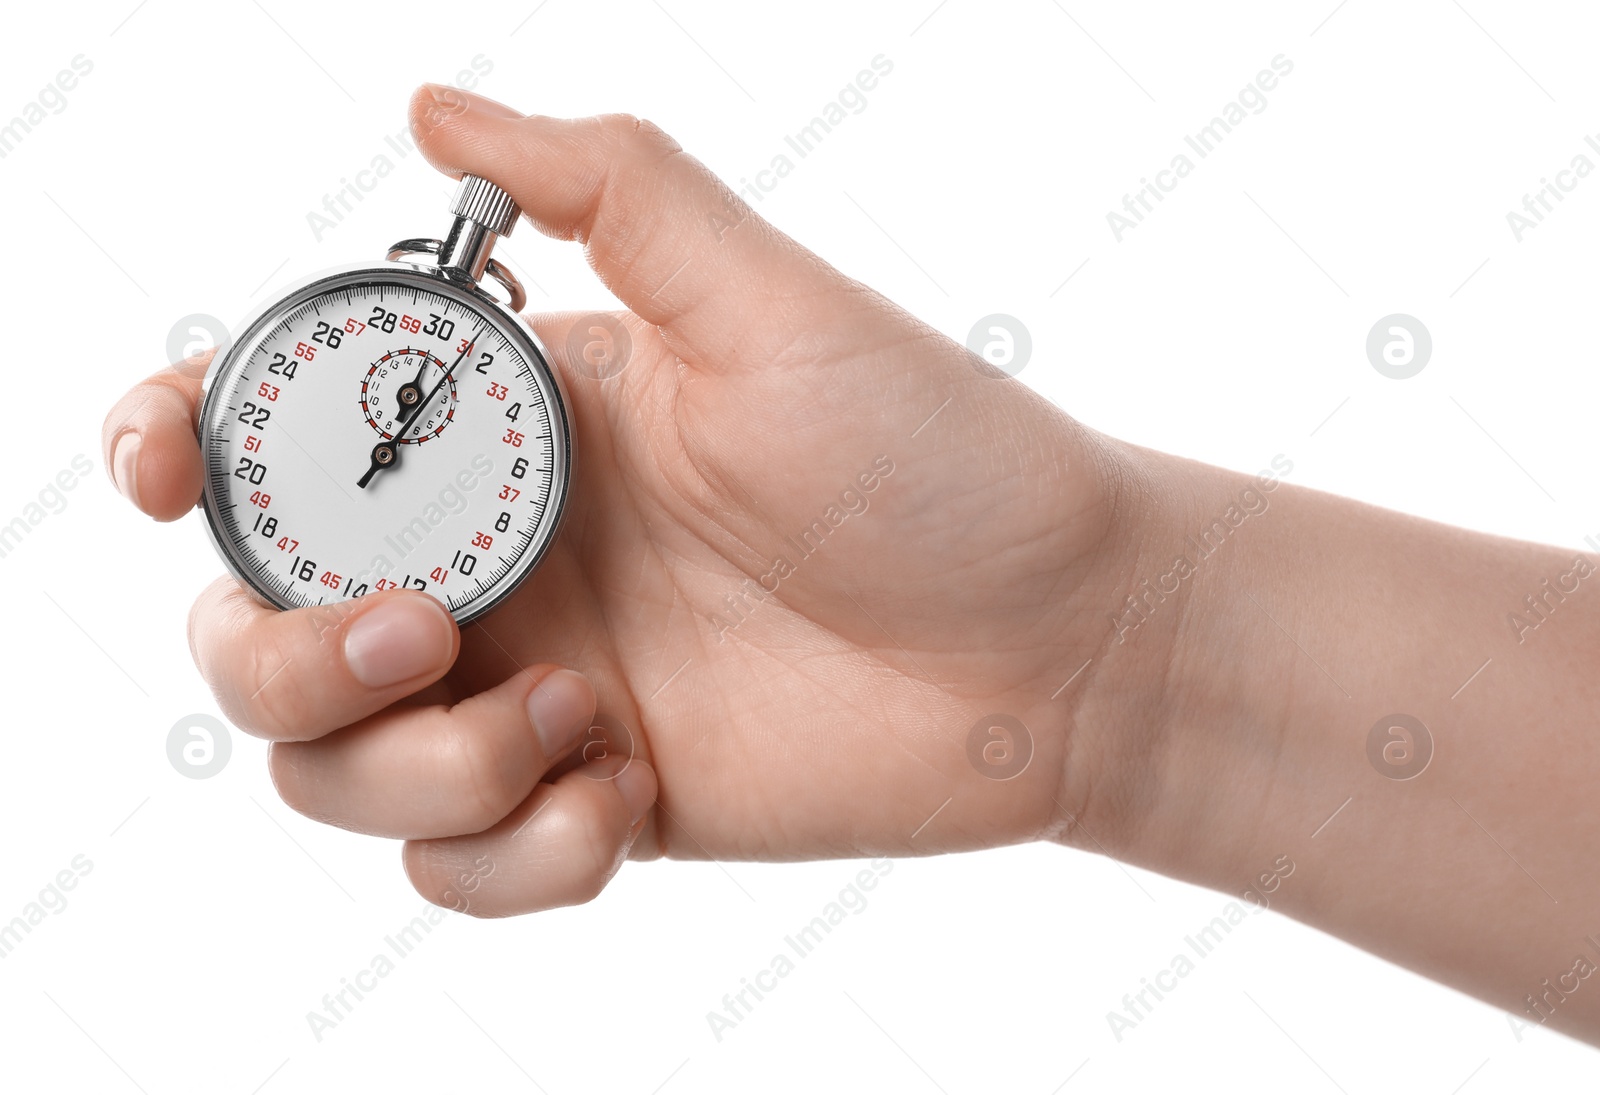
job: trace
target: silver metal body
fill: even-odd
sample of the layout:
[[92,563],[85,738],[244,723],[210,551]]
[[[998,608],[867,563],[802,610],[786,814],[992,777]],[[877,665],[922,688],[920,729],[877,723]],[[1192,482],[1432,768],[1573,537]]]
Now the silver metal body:
[[[455,617],[463,625],[498,606],[537,566],[561,530],[571,485],[574,457],[567,394],[542,342],[518,313],[526,295],[513,276],[488,256],[497,236],[508,233],[518,214],[508,195],[483,180],[467,176],[452,208],[459,214],[446,241],[415,239],[398,242],[385,260],[334,267],[297,283],[249,315],[224,350],[216,355],[203,382],[204,398],[196,429],[203,448],[208,445],[219,410],[217,395],[225,386],[218,381],[242,363],[266,331],[307,300],[336,289],[371,284],[418,286],[461,300],[490,318],[526,357],[550,409],[552,470],[550,495],[539,533],[524,551],[513,572],[501,579],[492,597],[481,597]],[[231,573],[266,602],[281,609],[297,607],[263,584],[240,561],[238,550],[220,523],[209,450],[201,453],[207,472],[202,500],[208,534]],[[509,306],[498,301],[477,283],[485,272],[502,283],[510,296]],[[423,253],[440,255],[439,264],[398,261],[400,255]]]

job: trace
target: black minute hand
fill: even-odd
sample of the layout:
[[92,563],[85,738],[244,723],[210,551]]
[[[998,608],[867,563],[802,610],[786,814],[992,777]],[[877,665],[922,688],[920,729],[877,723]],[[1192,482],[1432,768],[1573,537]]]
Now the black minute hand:
[[398,462],[399,442],[431,403],[453,374],[454,370],[471,351],[484,330],[481,326],[464,348],[425,397],[417,402],[393,435],[393,440],[381,442],[372,449],[370,466],[358,482],[358,488],[365,488],[379,470],[393,466]]

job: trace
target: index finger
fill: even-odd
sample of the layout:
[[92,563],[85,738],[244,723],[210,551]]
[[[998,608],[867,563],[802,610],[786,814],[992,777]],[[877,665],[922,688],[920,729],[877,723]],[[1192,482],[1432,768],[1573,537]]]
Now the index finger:
[[212,349],[164,369],[131,388],[109,411],[102,429],[103,458],[116,488],[145,513],[163,522],[179,519],[198,503],[203,488],[203,468],[195,426],[203,390],[202,381],[216,350]]
[[[527,217],[549,236],[583,241],[592,268],[624,305],[647,322],[667,329],[671,344],[697,367],[720,374],[759,370],[774,362],[810,363],[816,359],[815,346],[793,332],[824,329],[860,312],[872,295],[758,216],[744,200],[655,125],[623,114],[570,120],[522,114],[480,95],[426,84],[412,98],[411,119],[419,150],[435,167],[451,175],[474,173],[503,186]],[[751,322],[763,313],[782,317],[782,323]]]

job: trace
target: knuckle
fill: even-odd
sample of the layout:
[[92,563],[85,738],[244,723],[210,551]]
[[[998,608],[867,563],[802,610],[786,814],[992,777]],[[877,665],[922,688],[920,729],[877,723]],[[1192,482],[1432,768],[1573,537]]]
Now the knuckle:
[[604,801],[610,790],[603,785],[589,790],[599,792],[584,795],[570,810],[564,812],[558,846],[567,850],[571,882],[567,888],[571,903],[588,903],[599,896],[622,863],[622,846],[616,838],[611,816]]
[[185,399],[191,399],[198,395],[209,368],[221,347],[214,345],[194,353],[191,357],[172,363],[164,370],[149,379],[148,383],[163,385],[172,389]]
[[211,676],[207,671],[208,664],[197,638],[197,631],[214,583],[193,602],[187,615],[186,630],[188,646],[192,661],[198,671],[209,681]]
[[246,641],[242,647],[243,661],[235,690],[250,726],[259,732],[275,738],[293,738],[303,733],[309,722],[310,707],[304,694],[293,679],[293,656],[275,639],[263,637],[254,641]]
[[120,431],[124,427],[186,422],[191,418],[191,407],[197,414],[202,382],[180,371],[194,368],[189,365],[174,365],[167,371],[148,378],[131,389],[112,407],[103,426],[103,433]]
[[407,843],[403,855],[404,869],[414,890],[429,903],[442,908],[484,919],[500,915],[490,903],[466,899],[458,891],[452,881],[462,873],[459,869],[461,854],[448,844],[434,841],[412,841]]
[[445,874],[439,853],[434,850],[434,842],[426,840],[416,840],[405,843],[403,850],[403,866],[409,882],[417,893],[431,903],[442,906],[442,899],[446,897]]
[[453,797],[460,811],[460,822],[474,832],[480,832],[491,827],[507,815],[521,799],[512,783],[512,766],[515,760],[501,743],[500,736],[480,727],[452,721],[446,744],[446,769],[455,773],[459,792]]
[[233,578],[218,577],[199,594],[191,606],[187,619],[187,636],[192,659],[202,675],[215,689],[220,681],[218,670],[220,646],[216,639],[237,629],[230,606],[241,588]]
[[589,904],[598,898],[604,890],[610,879],[610,875],[596,874],[589,874],[574,888],[572,896],[574,904]]
[[259,603],[233,578],[220,578],[202,592],[191,608],[188,619],[188,638],[191,656],[227,716],[239,728],[257,736],[286,740],[302,740],[321,728],[322,690],[306,677],[307,666],[320,664],[323,659],[304,656],[306,634],[290,625],[291,614],[261,613]]
[[482,920],[503,918],[508,914],[507,910],[494,903],[484,900],[475,900],[465,897],[451,887],[445,886],[438,892],[438,896],[428,898],[431,902],[444,908]]
[[268,772],[276,793],[284,804],[304,816],[314,816],[314,803],[309,795],[306,782],[302,777],[302,748],[298,743],[286,742],[273,742],[268,751]]
[[232,583],[230,579],[218,579],[203,591],[190,608],[187,624],[188,642],[192,660],[228,719],[242,729],[248,729],[250,724],[249,711],[235,674],[229,673],[227,644],[218,641],[219,635],[226,635],[230,628],[226,607]]
[[629,153],[640,153],[650,158],[661,158],[683,150],[681,146],[659,126],[653,122],[629,113],[604,115],[601,121],[603,129],[620,150]]

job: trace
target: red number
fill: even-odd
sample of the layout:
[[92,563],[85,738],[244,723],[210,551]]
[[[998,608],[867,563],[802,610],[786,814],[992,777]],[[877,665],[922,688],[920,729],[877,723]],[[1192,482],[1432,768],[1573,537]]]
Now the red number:
[[299,550],[300,541],[284,537],[279,540],[276,545],[281,550],[287,552]]
[[389,589],[399,588],[398,584],[385,579],[379,579],[375,584],[376,591],[383,591]]
[[315,347],[303,342],[298,342],[294,354],[294,355],[308,361],[313,360],[315,356]]
[[270,505],[271,499],[271,495],[258,491],[252,493],[250,497],[250,503],[260,508],[265,509]]
[[508,388],[502,385],[491,382],[490,386],[486,393],[500,401],[504,401],[508,393]]
[[506,434],[501,440],[515,447],[521,447],[525,436],[524,434],[507,428]]
[[471,351],[473,344],[466,339],[464,337],[456,348],[456,352],[464,354]]
[[280,393],[280,389],[265,382],[261,382],[258,387],[258,395],[265,398],[269,401],[276,401]]
[[442,568],[436,567],[431,571],[430,576],[435,583],[442,584],[445,582],[449,572]]
[[488,549],[492,546],[493,537],[478,531],[471,542],[471,546],[482,549]]
[[412,333],[419,333],[421,326],[421,320],[407,315],[400,320],[401,328]]
[[323,585],[336,589],[342,582],[342,578],[330,571],[324,571],[320,580]]
[[348,333],[359,335],[364,331],[367,325],[363,322],[351,316],[346,322],[343,329]]
[[515,501],[520,495],[520,490],[513,488],[509,485],[503,485],[502,490],[497,497],[503,500]]
[[244,443],[244,447],[246,451],[253,452],[259,451],[262,438],[258,435],[252,434],[247,436]]

